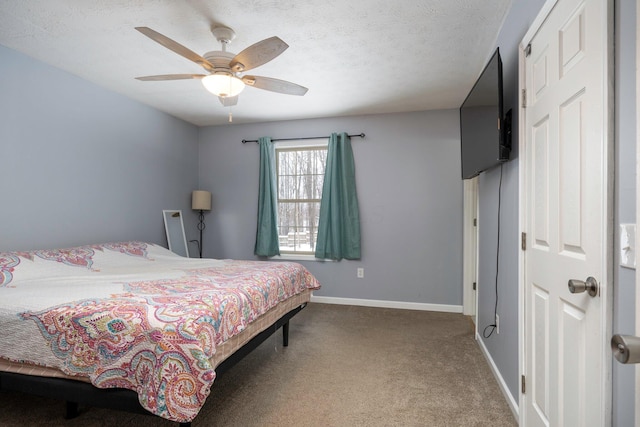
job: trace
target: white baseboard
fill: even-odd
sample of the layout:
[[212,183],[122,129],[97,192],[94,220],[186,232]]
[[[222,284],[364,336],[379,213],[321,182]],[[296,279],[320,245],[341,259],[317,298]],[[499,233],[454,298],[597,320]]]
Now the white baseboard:
[[499,371],[497,367],[480,336],[476,333],[476,340],[479,344],[481,350],[491,369],[510,408],[516,420],[519,421],[519,406],[518,404],[510,392],[507,385]]
[[392,301],[363,299],[347,298],[327,297],[311,295],[311,302],[330,304],[362,306],[370,307],[389,308],[444,312],[458,313],[462,313],[462,305],[454,305],[436,304]]

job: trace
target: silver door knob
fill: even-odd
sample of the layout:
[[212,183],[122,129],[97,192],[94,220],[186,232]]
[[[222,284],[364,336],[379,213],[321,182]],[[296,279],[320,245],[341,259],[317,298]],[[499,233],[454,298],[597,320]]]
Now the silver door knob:
[[591,277],[587,277],[586,282],[581,280],[573,279],[568,280],[568,288],[571,293],[581,293],[586,291],[591,297],[595,297],[598,293],[598,283],[595,278]]
[[640,363],[640,338],[635,336],[617,334],[612,337],[611,346],[614,356],[620,363],[627,364],[631,364]]

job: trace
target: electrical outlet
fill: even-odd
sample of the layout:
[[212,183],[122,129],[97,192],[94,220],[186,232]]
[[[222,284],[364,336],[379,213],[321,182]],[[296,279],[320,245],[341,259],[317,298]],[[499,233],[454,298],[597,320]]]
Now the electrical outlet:
[[500,332],[500,326],[499,317],[496,313],[496,320],[495,318],[496,322],[495,322],[496,324],[496,333],[499,334]]
[[364,278],[364,268],[360,267],[361,268],[357,268],[357,278]]

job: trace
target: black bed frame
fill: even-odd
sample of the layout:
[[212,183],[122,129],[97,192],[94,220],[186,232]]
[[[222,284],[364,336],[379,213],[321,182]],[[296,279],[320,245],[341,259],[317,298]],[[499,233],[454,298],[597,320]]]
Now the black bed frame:
[[[33,395],[66,400],[66,411],[65,418],[70,419],[79,416],[78,404],[152,415],[139,404],[137,393],[131,390],[123,389],[99,389],[88,383],[60,378],[53,378],[33,376],[6,372],[0,372],[0,391],[17,391]],[[283,336],[283,346],[288,346],[289,320],[306,306],[306,302],[287,313],[266,329],[257,335],[217,366],[215,370],[217,378],[232,367],[273,334],[282,326]],[[191,422],[180,423],[180,427],[191,427]]]

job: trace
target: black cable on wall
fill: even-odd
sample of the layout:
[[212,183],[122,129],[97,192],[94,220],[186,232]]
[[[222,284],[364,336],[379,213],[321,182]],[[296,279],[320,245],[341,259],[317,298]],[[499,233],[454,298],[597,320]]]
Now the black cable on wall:
[[498,292],[499,263],[500,243],[500,228],[501,206],[501,190],[503,178],[503,163],[500,166],[500,175],[498,193],[498,201],[497,224],[497,239],[496,262],[495,287],[495,295],[494,318],[494,323],[486,326],[483,331],[483,337],[488,338],[496,331],[497,327],[497,309],[499,297]]

